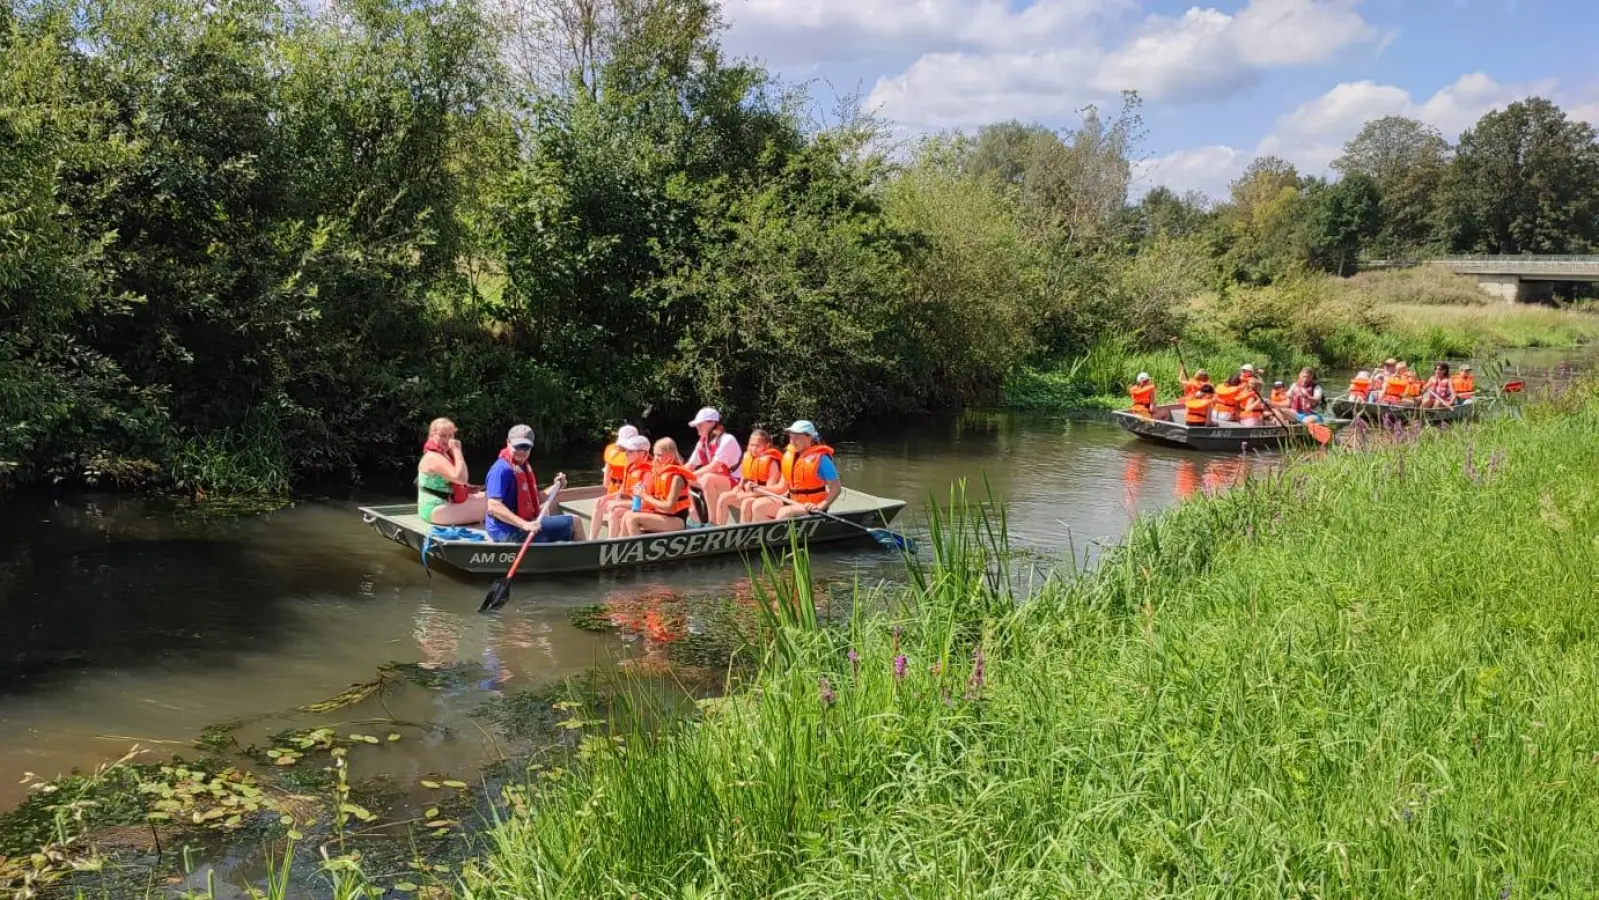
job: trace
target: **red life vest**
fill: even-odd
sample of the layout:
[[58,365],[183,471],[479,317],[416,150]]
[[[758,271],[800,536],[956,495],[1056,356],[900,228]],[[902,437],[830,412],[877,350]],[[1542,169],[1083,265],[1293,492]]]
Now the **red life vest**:
[[[422,445],[424,452],[435,452],[446,458],[453,465],[456,461],[451,448],[447,445],[442,445],[430,439]],[[468,485],[451,483],[451,495],[447,502],[458,504],[465,502],[469,496]]]
[[514,462],[511,449],[507,446],[500,451],[499,458],[510,466],[516,478],[517,488],[517,515],[523,519],[531,521],[539,516],[539,493],[534,471],[530,465],[525,463],[519,466]]

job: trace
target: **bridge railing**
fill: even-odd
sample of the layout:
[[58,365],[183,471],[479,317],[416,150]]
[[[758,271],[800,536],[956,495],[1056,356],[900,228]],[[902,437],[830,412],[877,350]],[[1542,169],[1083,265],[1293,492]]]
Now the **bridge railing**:
[[1588,265],[1599,264],[1599,255],[1548,255],[1526,254],[1473,254],[1432,258],[1427,262],[1446,264],[1454,263],[1477,264],[1565,264]]

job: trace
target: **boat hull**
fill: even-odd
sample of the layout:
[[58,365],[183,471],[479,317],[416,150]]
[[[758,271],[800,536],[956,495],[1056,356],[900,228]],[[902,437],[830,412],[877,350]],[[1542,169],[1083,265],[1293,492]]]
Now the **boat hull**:
[[[698,527],[670,533],[623,538],[529,545],[518,571],[518,576],[612,570],[729,554],[759,554],[763,548],[788,549],[792,538],[803,545],[863,539],[872,540],[863,530],[815,515],[789,520],[714,527]],[[504,575],[516,557],[521,544],[479,540],[444,540],[429,536],[431,529],[416,517],[414,503],[360,508],[365,523],[383,536],[426,558],[427,565],[442,563],[464,572],[481,575]],[[838,517],[865,527],[881,527],[892,521],[904,507],[904,501],[879,498],[846,489],[832,509]],[[562,495],[561,511],[591,521],[594,500],[599,496],[599,488],[582,488]]]
[[1146,417],[1123,411],[1115,411],[1112,416],[1123,429],[1143,440],[1209,452],[1240,452],[1247,446],[1251,449],[1273,449],[1290,443],[1313,442],[1305,427],[1297,424],[1286,427],[1280,424],[1248,427],[1233,425],[1196,427],[1172,420],[1172,413],[1181,407],[1170,405],[1156,408],[1154,417]]
[[1343,399],[1332,401],[1329,406],[1334,415],[1343,418],[1359,418],[1375,423],[1387,418],[1397,419],[1402,422],[1419,421],[1430,423],[1444,423],[1474,419],[1489,409],[1494,402],[1494,398],[1483,398],[1455,407],[1423,409],[1419,407],[1360,402]]

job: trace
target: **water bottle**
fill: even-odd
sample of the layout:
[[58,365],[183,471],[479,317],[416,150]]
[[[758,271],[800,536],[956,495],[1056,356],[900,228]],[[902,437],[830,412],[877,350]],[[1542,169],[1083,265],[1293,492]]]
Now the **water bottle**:
[[639,512],[642,507],[642,485],[635,485],[632,493],[631,508],[632,512]]

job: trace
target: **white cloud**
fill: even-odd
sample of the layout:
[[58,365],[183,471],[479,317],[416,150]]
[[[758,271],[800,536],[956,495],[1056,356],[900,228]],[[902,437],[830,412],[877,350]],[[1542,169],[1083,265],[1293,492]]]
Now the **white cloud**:
[[878,80],[867,103],[904,127],[935,130],[1017,118],[1058,118],[1082,107],[1092,96],[1082,86],[1100,62],[1098,54],[1091,49],[990,55],[961,53],[930,54],[917,60],[903,75]]
[[1403,88],[1366,81],[1342,83],[1279,118],[1270,134],[1259,141],[1252,153],[1229,147],[1205,147],[1174,152],[1149,164],[1149,186],[1163,183],[1178,190],[1199,189],[1218,199],[1226,195],[1226,186],[1253,157],[1270,154],[1283,157],[1307,174],[1325,174],[1348,140],[1368,121],[1388,115],[1401,115],[1431,124],[1451,140],[1488,112],[1531,95],[1549,95],[1557,84],[1552,80],[1518,84],[1501,84],[1483,73],[1469,73],[1419,102]]
[[1249,154],[1226,145],[1213,145],[1180,150],[1135,164],[1133,174],[1133,194],[1141,194],[1158,185],[1165,185],[1180,193],[1190,190],[1197,190],[1213,198],[1227,197],[1230,182],[1238,177],[1250,160]]
[[1213,9],[1190,8],[1181,18],[1151,17],[1137,36],[1110,57],[1095,83],[1104,90],[1135,89],[1151,100],[1223,96],[1256,82],[1262,70],[1322,63],[1349,47],[1378,40],[1380,34],[1357,13],[1354,0],[1252,0],[1235,16]]

